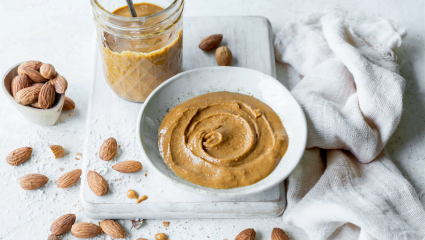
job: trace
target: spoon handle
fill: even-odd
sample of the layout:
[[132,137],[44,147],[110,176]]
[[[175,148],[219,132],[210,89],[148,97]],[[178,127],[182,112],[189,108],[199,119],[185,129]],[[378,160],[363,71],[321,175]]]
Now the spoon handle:
[[133,17],[137,17],[137,14],[132,0],[126,0],[131,14],[132,16]]

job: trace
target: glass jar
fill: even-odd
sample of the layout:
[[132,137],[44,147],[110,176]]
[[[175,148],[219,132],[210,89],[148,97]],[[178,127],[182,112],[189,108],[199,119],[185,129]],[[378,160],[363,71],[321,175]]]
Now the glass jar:
[[133,1],[138,17],[132,17],[125,0],[91,0],[93,16],[96,26],[96,31],[101,55],[104,74],[111,89],[120,97],[133,102],[144,102],[151,92],[164,81],[180,72],[182,63],[182,20],[184,5],[184,0],[163,0]]

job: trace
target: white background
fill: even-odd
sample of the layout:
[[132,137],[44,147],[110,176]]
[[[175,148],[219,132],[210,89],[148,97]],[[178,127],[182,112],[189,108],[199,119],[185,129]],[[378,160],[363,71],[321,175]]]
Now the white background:
[[[77,107],[74,111],[62,113],[57,125],[52,127],[40,127],[28,122],[19,114],[1,93],[0,100],[0,239],[47,239],[51,222],[62,214],[70,212],[77,214],[77,221],[96,221],[86,218],[82,213],[78,200],[80,182],[68,190],[57,189],[54,182],[63,173],[78,167],[82,162],[74,159],[77,152],[83,153],[85,125],[93,51],[93,34],[94,24],[91,17],[89,0],[44,0],[40,1],[28,0],[0,0],[0,74],[3,75],[8,68],[18,62],[33,59],[53,64],[60,73],[68,79],[69,85],[67,95],[75,101]],[[352,11],[362,11],[369,14],[378,14],[397,21],[408,29],[408,34],[398,52],[399,60],[402,65],[401,73],[407,80],[404,110],[401,123],[388,145],[388,151],[406,178],[410,180],[424,203],[422,197],[425,193],[425,150],[425,98],[423,93],[425,89],[425,0],[366,0],[348,1],[328,0],[322,1],[290,0],[225,0],[203,1],[186,0],[185,16],[261,15],[268,18],[272,25],[274,34],[286,23],[305,17],[313,13],[329,11],[335,8],[341,8]],[[249,219],[223,220],[219,219],[147,220],[140,230],[130,229],[129,221],[120,221],[126,228],[131,240],[141,236],[152,240],[155,233],[162,232],[168,234],[171,240],[186,239],[233,239],[242,229],[253,228],[257,231],[257,239],[270,239],[271,228],[280,227],[289,232],[292,239],[307,239],[302,231],[290,226],[284,226],[280,217],[272,219]],[[45,173],[52,180],[41,190],[28,193],[21,189],[18,182],[20,177],[29,172]],[[4,160],[9,152],[21,146],[30,146],[34,148],[33,157],[26,163],[18,167],[11,167]],[[296,74],[285,66],[277,63],[277,78],[290,89],[296,84]],[[68,152],[67,156],[56,161],[49,156],[46,145],[61,144]],[[165,229],[162,225],[162,221],[170,221],[170,227]],[[62,239],[74,239],[70,233]],[[105,234],[96,239],[110,239]]]

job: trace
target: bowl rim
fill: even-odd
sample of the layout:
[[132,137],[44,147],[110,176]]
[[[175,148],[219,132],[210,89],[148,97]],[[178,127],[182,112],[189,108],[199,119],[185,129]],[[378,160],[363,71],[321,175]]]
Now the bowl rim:
[[[298,102],[287,88],[275,78],[257,70],[240,67],[231,67],[232,69],[236,69],[244,71],[249,71],[264,76],[277,83],[281,90],[286,91],[296,104],[294,107],[302,114],[301,124],[303,129],[306,134],[303,136],[301,144],[304,151],[301,151],[295,155],[297,161],[290,168],[287,175],[282,174],[282,176],[275,178],[275,180],[267,184],[259,185],[259,187],[237,192],[212,192],[215,190],[223,190],[219,189],[210,188],[199,185],[201,187],[206,189],[197,189],[185,184],[177,182],[167,176],[153,164],[152,160],[147,155],[142,142],[141,129],[141,125],[142,117],[147,106],[152,97],[164,86],[178,79],[183,75],[199,71],[218,71],[222,69],[229,70],[229,67],[216,66],[214,67],[210,67],[198,68],[182,72],[168,79],[161,84],[151,93],[143,104],[138,115],[136,130],[138,144],[142,153],[142,157],[146,159],[148,166],[153,169],[162,178],[173,185],[188,191],[199,194],[213,197],[228,198],[242,197],[265,191],[279,184],[287,178],[293,171],[299,163],[304,154],[307,141],[307,123],[304,111]],[[241,189],[245,187],[241,187],[239,188],[231,188],[234,189]],[[268,177],[267,177],[257,183],[261,182]],[[211,189],[212,191],[206,190],[207,189]]]

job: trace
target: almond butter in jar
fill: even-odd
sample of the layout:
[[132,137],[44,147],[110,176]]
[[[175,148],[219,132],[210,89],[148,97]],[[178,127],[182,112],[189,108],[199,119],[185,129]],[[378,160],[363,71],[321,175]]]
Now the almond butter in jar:
[[184,0],[150,0],[146,2],[133,0],[136,11],[137,17],[131,17],[130,11],[124,0],[91,0],[93,16],[96,26],[104,73],[108,83],[113,91],[120,97],[133,102],[144,102],[151,92],[164,81],[180,72],[182,63],[182,35]]

